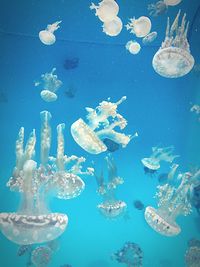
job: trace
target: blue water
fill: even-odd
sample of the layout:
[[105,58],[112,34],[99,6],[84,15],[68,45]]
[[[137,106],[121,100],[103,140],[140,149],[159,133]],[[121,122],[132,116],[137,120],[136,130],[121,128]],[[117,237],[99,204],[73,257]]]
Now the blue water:
[[[80,117],[85,118],[86,114],[85,107],[96,107],[98,103],[110,97],[115,102],[126,94],[127,100],[119,107],[119,111],[129,122],[124,132],[130,133],[138,132],[139,137],[131,141],[125,149],[120,149],[113,154],[120,175],[126,182],[117,189],[117,196],[128,204],[129,221],[122,218],[111,221],[101,216],[96,207],[101,201],[101,197],[97,195],[95,178],[86,176],[82,177],[86,185],[84,192],[77,198],[70,200],[51,199],[51,211],[67,213],[69,220],[69,225],[59,240],[60,248],[53,256],[50,267],[58,267],[66,262],[74,267],[111,267],[124,266],[111,259],[111,254],[121,248],[127,240],[139,244],[144,253],[144,267],[161,267],[160,260],[168,259],[173,267],[185,267],[184,256],[187,246],[187,242],[191,237],[200,238],[200,219],[195,209],[189,217],[179,217],[177,221],[183,230],[178,236],[169,238],[160,235],[152,230],[145,221],[143,211],[134,210],[133,201],[139,199],[146,205],[156,206],[155,194],[158,183],[157,179],[145,176],[141,162],[142,158],[150,155],[152,146],[159,145],[163,146],[174,145],[176,154],[181,155],[176,161],[180,166],[180,171],[187,171],[191,168],[200,164],[200,143],[199,139],[200,125],[196,116],[190,112],[191,104],[200,103],[200,77],[193,71],[180,79],[166,79],[155,73],[152,67],[152,58],[164,38],[167,16],[174,18],[180,7],[187,15],[187,19],[192,22],[189,34],[191,50],[196,62],[200,64],[200,13],[195,13],[199,5],[199,0],[183,0],[181,4],[170,8],[166,14],[152,19],[152,30],[158,31],[158,37],[155,42],[142,48],[139,54],[134,56],[127,52],[124,44],[133,37],[124,29],[119,36],[111,38],[102,33],[101,23],[89,8],[90,1],[56,0],[43,1],[23,0],[14,1],[0,0],[0,91],[5,92],[8,102],[0,102],[0,212],[11,212],[17,210],[20,197],[17,193],[10,192],[6,185],[15,164],[15,141],[20,127],[24,125],[26,137],[34,127],[37,133],[36,160],[39,160],[40,118],[39,112],[46,109],[52,113],[52,131],[53,141],[51,154],[56,155],[56,125],[63,122],[66,124],[65,135],[66,147],[65,152],[68,156],[73,154],[86,157],[88,166],[93,160],[98,171],[104,163],[105,152],[99,155],[90,155],[75,143],[70,133],[70,125]],[[53,103],[46,103],[40,97],[40,89],[33,84],[43,73],[48,72],[56,66],[58,77],[64,84],[58,91],[58,100]],[[0,234],[0,267],[18,267],[25,266],[26,258],[17,256],[18,246]],[[147,7],[152,1],[127,0],[127,1],[118,0],[120,11],[119,15],[125,25],[130,17],[148,15]],[[61,27],[56,33],[57,41],[53,46],[45,46],[39,41],[38,32],[57,20],[62,20]],[[63,65],[66,58],[79,57],[79,66],[72,70],[65,70]],[[66,98],[65,92],[71,85],[76,89],[75,98]],[[159,173],[166,171],[168,166],[164,164]]]

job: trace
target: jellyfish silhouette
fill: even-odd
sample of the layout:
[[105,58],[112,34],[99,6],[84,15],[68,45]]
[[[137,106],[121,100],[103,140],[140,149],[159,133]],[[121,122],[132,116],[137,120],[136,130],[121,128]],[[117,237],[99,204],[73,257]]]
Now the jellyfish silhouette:
[[77,68],[79,65],[79,58],[77,57],[72,57],[74,58],[69,58],[65,59],[63,66],[65,68],[63,69],[70,70]]

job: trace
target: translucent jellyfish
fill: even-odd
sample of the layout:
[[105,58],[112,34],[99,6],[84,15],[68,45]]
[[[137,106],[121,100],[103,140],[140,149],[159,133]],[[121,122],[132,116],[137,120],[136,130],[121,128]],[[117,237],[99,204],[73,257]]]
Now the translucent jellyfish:
[[144,37],[148,34],[150,33],[151,29],[151,21],[148,17],[142,16],[141,17],[137,19],[133,18],[130,19],[130,21],[126,26],[127,30],[131,30],[129,31],[134,34],[138,37]]
[[141,47],[139,43],[135,41],[128,41],[125,47],[126,47],[127,50],[132,54],[138,54],[140,51]]
[[165,13],[166,13],[168,7],[165,2],[166,1],[160,0],[162,1],[159,1],[155,3],[149,4],[148,7],[149,15],[153,16],[154,17],[161,15]]
[[55,158],[49,155],[51,144],[51,129],[50,125],[51,115],[48,111],[42,111],[41,116],[40,159],[40,164],[33,160],[35,153],[36,135],[35,130],[32,131],[24,149],[24,127],[20,129],[18,138],[16,142],[16,165],[14,169],[12,177],[8,181],[7,186],[13,191],[19,192],[21,196],[21,203],[17,212],[7,213],[0,213],[0,229],[7,238],[17,244],[24,245],[47,242],[55,239],[63,233],[67,227],[68,219],[67,215],[51,211],[48,206],[48,201],[50,196],[54,196],[65,199],[76,197],[84,190],[84,183],[78,175],[85,174],[93,175],[93,169],[89,167],[86,171],[82,171],[82,163],[86,160],[73,155],[70,157],[64,155],[64,135],[63,133],[65,125],[60,123],[57,127],[57,154]]
[[181,77],[185,75],[190,72],[193,67],[194,63],[194,58],[190,53],[190,49],[189,44],[187,39],[187,35],[189,23],[186,24],[186,13],[183,17],[180,27],[179,24],[180,10],[170,28],[169,17],[167,24],[165,40],[162,43],[162,45],[153,58],[152,64],[155,71],[160,75],[167,78],[176,78]]
[[42,99],[47,102],[52,102],[57,100],[57,97],[56,92],[62,84],[62,81],[59,80],[57,75],[55,74],[56,68],[53,68],[51,72],[50,73],[46,73],[41,75],[41,82],[35,82],[35,86],[38,86],[42,84],[43,88],[43,89],[40,94]]
[[42,43],[46,45],[51,45],[55,43],[56,39],[56,38],[54,34],[54,30],[55,31],[59,28],[60,28],[59,24],[63,21],[58,21],[52,24],[47,25],[47,28],[46,29],[39,32],[39,37]]
[[199,267],[200,259],[200,247],[198,246],[194,246],[190,247],[186,252],[185,257],[185,262],[187,267]]
[[103,27],[103,32],[110,36],[116,36],[121,32],[123,25],[121,19],[119,17],[115,17],[113,20],[104,22]]
[[179,4],[182,0],[164,0],[164,3],[168,6],[175,6]]
[[93,3],[92,2],[90,8],[91,10],[95,9],[95,14],[102,22],[106,22],[111,21],[116,18],[117,15],[119,11],[119,7],[115,0],[103,0],[97,5],[96,5]]
[[154,41],[157,37],[157,32],[153,31],[155,32],[152,32],[146,35],[142,40],[143,44],[147,45],[148,44]]
[[144,205],[140,200],[136,200],[133,202],[134,208],[136,208],[138,210],[143,210],[144,209]]
[[156,171],[160,168],[160,161],[164,161],[172,163],[174,159],[178,157],[178,155],[174,155],[172,154],[174,149],[173,145],[168,147],[161,148],[155,147],[153,147],[152,150],[153,151],[152,155],[148,158],[144,158],[141,160],[143,165],[145,169],[144,169],[146,173],[151,172],[149,173]]
[[126,264],[127,267],[142,267],[143,265],[143,252],[139,245],[135,243],[131,242],[126,242],[123,247],[123,248],[116,252],[112,255],[112,259],[115,260],[120,263],[125,264]]
[[121,145],[125,148],[131,139],[132,138],[138,136],[137,133],[133,136],[122,133],[117,132],[113,129],[118,126],[122,130],[127,126],[127,122],[125,118],[117,112],[117,108],[119,104],[126,100],[126,96],[123,96],[118,102],[114,103],[110,102],[110,98],[106,101],[101,102],[95,109],[87,107],[86,110],[88,113],[87,117],[88,123],[87,125],[81,118],[74,122],[71,126],[71,133],[74,139],[77,143],[81,147],[88,152],[92,154],[98,154],[107,150],[107,146],[104,143],[105,138],[108,138]]
[[147,223],[157,232],[162,235],[169,236],[173,236],[177,235],[181,232],[181,228],[176,222],[176,218],[180,215],[186,216],[190,214],[192,210],[190,200],[190,193],[194,185],[199,182],[200,174],[200,170],[193,174],[187,173],[179,174],[176,179],[173,177],[170,178],[167,183],[161,186],[160,184],[157,188],[158,190],[156,196],[158,200],[158,209],[152,208],[154,207],[148,206],[145,210],[145,218]]
[[52,258],[52,250],[46,246],[40,246],[36,248],[32,251],[31,256],[31,262],[35,265],[33,266],[40,267],[44,267],[48,266],[48,265],[50,262]]
[[119,185],[123,183],[123,179],[118,176],[117,172],[117,168],[114,162],[114,160],[110,153],[105,159],[106,159],[108,171],[108,182],[105,182],[103,172],[99,175],[95,174],[96,179],[98,187],[97,193],[98,192],[103,198],[103,202],[97,206],[98,209],[103,216],[109,219],[111,219],[116,218],[125,214],[126,208],[127,206],[125,202],[120,200],[117,200],[115,196],[115,191],[118,186]]

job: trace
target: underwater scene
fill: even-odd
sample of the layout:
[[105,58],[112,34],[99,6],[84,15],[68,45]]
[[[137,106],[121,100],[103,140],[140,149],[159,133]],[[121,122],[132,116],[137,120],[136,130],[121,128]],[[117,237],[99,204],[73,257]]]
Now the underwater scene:
[[168,267],[200,267],[200,51],[200,0],[48,0],[20,0],[16,1],[0,0],[0,126],[0,267]]

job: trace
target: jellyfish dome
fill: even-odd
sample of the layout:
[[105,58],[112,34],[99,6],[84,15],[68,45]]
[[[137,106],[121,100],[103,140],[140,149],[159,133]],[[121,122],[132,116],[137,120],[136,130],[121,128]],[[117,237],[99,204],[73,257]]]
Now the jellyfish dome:
[[44,267],[48,266],[49,262],[50,263],[52,256],[52,251],[49,247],[45,246],[41,246],[37,247],[32,251],[31,256],[31,262],[35,265],[33,266],[40,267]]
[[194,246],[190,247],[186,252],[185,257],[185,262],[187,267],[199,267],[200,259],[200,247],[198,246]]
[[102,0],[97,6],[93,3],[92,2],[90,8],[91,10],[95,9],[96,13],[95,14],[102,22],[106,22],[111,21],[116,17],[119,11],[119,7],[115,0]]
[[123,201],[118,200],[114,201],[110,201],[104,202],[98,205],[97,207],[103,216],[110,219],[119,217],[119,216],[123,215],[125,211],[127,206],[125,202]]
[[149,169],[155,171],[153,170],[158,170],[160,167],[159,161],[157,159],[153,158],[143,158],[141,161],[144,166]]
[[[124,95],[118,102],[114,103],[110,102],[109,99],[100,103],[95,109],[87,107],[86,110],[88,113],[87,117],[88,123],[87,123],[81,118],[74,122],[71,126],[71,133],[74,139],[78,145],[88,152],[92,154],[98,154],[103,152],[107,150],[107,146],[106,146],[103,141],[106,137],[120,145],[125,148],[131,139],[131,135],[126,135],[123,133],[116,132],[114,129],[117,125],[122,130],[127,126],[127,122],[123,116],[117,113],[117,109],[118,105],[122,103],[126,98]],[[137,135],[132,136],[136,137]]]
[[171,180],[175,178],[171,176],[168,182],[162,186],[157,186],[158,190],[156,196],[158,199],[158,209],[148,206],[145,210],[145,219],[148,224],[157,232],[162,235],[167,236],[173,236],[177,235],[181,232],[181,228],[176,222],[177,216],[182,215],[186,216],[190,214],[192,210],[191,206],[189,193],[192,189],[195,183],[199,180],[200,174],[200,170],[194,174],[186,173],[177,176],[177,181],[173,184],[181,183],[176,187],[172,185]]
[[61,22],[62,21],[58,21],[52,24],[47,25],[47,26],[46,30],[43,30],[39,32],[39,38],[42,43],[46,45],[51,45],[55,43],[56,39],[55,34],[54,36],[54,31],[55,31],[60,27],[59,25]]
[[138,37],[144,37],[148,34],[150,33],[151,29],[151,21],[148,17],[142,16],[141,17],[137,19],[133,18],[129,20],[131,21],[126,25],[127,30],[131,30],[129,31],[134,34]]
[[50,196],[66,199],[78,196],[84,188],[84,183],[78,175],[85,174],[92,175],[93,169],[89,168],[84,172],[82,169],[82,164],[86,159],[82,157],[78,157],[74,155],[70,157],[64,154],[64,124],[57,125],[57,153],[56,157],[49,156],[51,144],[51,129],[50,125],[51,115],[48,111],[42,111],[41,114],[40,164],[33,160],[35,153],[36,135],[35,130],[32,131],[26,144],[24,144],[24,127],[21,128],[16,142],[16,164],[13,173],[7,184],[11,191],[15,191],[21,194],[21,202],[17,212],[7,213],[0,213],[0,229],[7,238],[13,242],[21,245],[25,245],[48,242],[57,238],[65,231],[68,223],[68,217],[64,214],[56,212],[52,212],[49,208],[48,201]]
[[126,47],[127,50],[132,54],[138,54],[140,51],[141,47],[139,43],[135,41],[128,41],[125,47]]
[[53,102],[57,100],[57,95],[55,93],[48,90],[42,90],[40,94],[41,97],[44,101],[49,102]]
[[183,17],[180,27],[179,24],[180,10],[170,28],[169,17],[167,24],[165,40],[162,43],[161,47],[154,56],[152,63],[154,70],[160,75],[167,78],[176,78],[181,77],[185,75],[190,72],[194,65],[194,59],[190,52],[190,47],[187,39],[187,35],[189,23],[186,24],[186,13]]
[[157,37],[157,32],[153,31],[155,32],[152,32],[146,35],[142,40],[143,44],[147,45],[148,44],[154,41]]
[[116,36],[121,32],[123,25],[121,19],[119,17],[115,17],[113,20],[104,22],[103,27],[103,32],[110,36]]
[[175,6],[179,4],[182,0],[164,0],[164,3],[168,6]]

